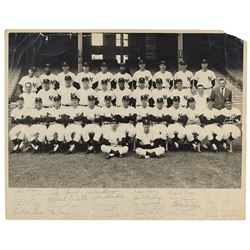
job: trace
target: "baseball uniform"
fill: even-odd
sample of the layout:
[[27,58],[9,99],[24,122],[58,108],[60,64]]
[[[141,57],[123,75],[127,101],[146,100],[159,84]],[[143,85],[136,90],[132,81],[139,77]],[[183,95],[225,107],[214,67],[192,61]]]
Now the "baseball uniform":
[[74,82],[76,77],[75,74],[69,71],[66,73],[62,71],[63,72],[60,72],[57,76],[59,83],[59,88],[62,88],[65,84],[65,76],[70,76],[73,82]]
[[111,82],[113,81],[114,77],[114,76],[111,72],[107,71],[108,72],[104,73],[100,71],[100,73],[99,71],[96,75],[96,78],[98,82],[98,90],[101,90],[101,82],[102,80],[106,80],[108,83],[108,90],[111,90]]
[[88,78],[89,82],[89,87],[92,88],[94,83],[98,82],[97,81],[97,79],[94,73],[90,72],[84,73],[86,72],[81,72],[79,73],[78,73],[75,79],[75,82],[79,83],[81,89],[83,88],[82,79],[84,78]]
[[35,93],[36,93],[38,89],[41,85],[41,84],[38,78],[34,76],[31,77],[28,75],[24,76],[23,76],[20,81],[19,84],[19,85],[23,86],[22,87],[24,93],[26,91],[24,87],[26,83],[30,82],[32,86],[32,92]]
[[65,106],[70,106],[71,104],[71,96],[73,95],[77,95],[77,89],[74,87],[72,86],[68,88],[64,87],[62,87],[57,90],[58,95],[62,96],[61,97],[61,103],[63,106],[67,105]]
[[58,96],[58,94],[56,90],[52,89],[44,90],[46,89],[40,89],[38,93],[37,92],[37,97],[40,97],[41,98],[43,103],[43,107],[48,108],[53,106],[53,101],[54,97]]
[[173,79],[173,76],[171,72],[167,71],[163,72],[161,71],[159,71],[155,73],[153,77],[153,81],[156,82],[156,79],[161,79],[163,84],[163,86],[162,84],[163,88],[169,89],[170,87],[170,81],[174,80]]
[[181,71],[176,72],[174,76],[175,81],[177,79],[181,79],[183,84],[183,88],[190,88],[191,86],[191,82],[193,79],[193,74],[192,72],[187,70],[185,71],[179,70]]
[[55,74],[51,73],[49,75],[45,74],[42,74],[39,78],[39,80],[42,86],[43,82],[43,80],[48,79],[50,82],[50,87],[51,89],[55,89],[56,88],[55,83],[58,82],[59,84],[59,80],[58,78]]
[[156,100],[159,98],[163,98],[164,102],[164,106],[167,106],[167,98],[170,97],[171,93],[170,95],[171,91],[170,93],[169,89],[165,88],[164,89],[160,89],[154,88],[156,89],[152,89],[151,94],[151,96],[154,101],[154,105],[156,104]]
[[132,91],[130,89],[126,88],[123,90],[122,91],[119,87],[114,90],[113,91],[116,101],[116,105],[117,107],[121,107],[122,105],[122,98],[125,96],[129,96],[131,99],[132,95]]
[[20,94],[20,97],[23,97],[24,101],[24,108],[28,110],[28,109],[32,109],[35,108],[35,99],[37,96],[37,94],[35,93],[29,93],[23,92],[25,93]]
[[197,85],[202,84],[204,87],[206,91],[206,94],[210,95],[211,91],[211,89],[213,86],[211,82],[216,79],[215,73],[212,71],[207,69],[206,71],[202,70],[197,71],[194,76],[194,80],[198,81],[197,82]]
[[87,106],[88,104],[88,96],[92,96],[97,97],[97,93],[94,89],[90,88],[86,89],[81,88],[77,91],[77,95],[80,99],[80,100],[79,104],[83,106]]
[[108,90],[106,91],[100,90],[96,92],[96,94],[98,101],[98,106],[101,107],[105,106],[105,99],[104,101],[105,96],[111,96],[111,100],[114,100],[115,98],[114,91]]
[[125,88],[128,89],[129,87],[129,82],[130,84],[133,80],[132,76],[128,73],[127,72],[123,73],[119,72],[118,73],[114,75],[114,80],[117,86],[118,80],[119,78],[123,78],[125,81]]
[[138,87],[139,88],[137,88],[132,92],[132,96],[136,101],[136,106],[141,106],[141,97],[145,95],[148,97],[149,100],[152,96],[152,92],[147,88],[146,87],[144,88],[143,89]]
[[149,86],[149,82],[152,81],[152,75],[150,71],[146,70],[139,70],[135,72],[133,76],[133,79],[136,83],[136,87],[139,79],[140,78],[144,78],[145,80],[145,88],[148,88]]
[[171,98],[173,98],[175,96],[179,96],[180,98],[180,106],[183,107],[187,107],[187,100],[191,95],[192,97],[191,91],[187,89],[177,90],[179,89],[175,89],[171,92],[170,96],[171,94]]

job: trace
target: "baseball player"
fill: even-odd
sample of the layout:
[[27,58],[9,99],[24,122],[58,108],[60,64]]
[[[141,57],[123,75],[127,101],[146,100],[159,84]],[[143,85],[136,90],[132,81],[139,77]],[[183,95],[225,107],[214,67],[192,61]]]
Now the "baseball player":
[[164,148],[160,146],[158,140],[160,136],[153,128],[150,124],[150,120],[148,119],[143,119],[143,129],[137,131],[136,136],[136,148],[135,152],[139,158],[146,158],[158,157],[162,156],[165,152]]
[[144,60],[142,59],[140,59],[139,62],[139,70],[134,73],[133,78],[134,88],[136,88],[138,84],[140,78],[144,78],[145,82],[145,87],[147,88],[151,88],[152,84],[152,75],[150,71],[146,70],[146,64]]
[[223,124],[221,128],[222,128],[223,134],[223,147],[224,149],[228,149],[228,152],[232,153],[233,152],[232,147],[232,141],[238,139],[241,135],[241,131],[239,127],[239,126],[241,122],[241,113],[239,109],[235,107],[232,106],[232,102],[231,98],[225,98],[224,102],[225,108],[219,111],[221,111],[221,115],[223,118]]
[[155,80],[156,88],[154,88],[151,90],[151,94],[154,104],[155,105],[158,98],[162,98],[164,101],[164,106],[168,106],[169,105],[168,102],[168,98],[170,98],[170,92],[168,88],[163,88],[163,80],[160,78],[156,78]]
[[50,153],[53,154],[51,153],[61,152],[65,136],[65,125],[68,121],[62,117],[65,117],[68,112],[67,108],[61,106],[61,97],[59,96],[55,96],[54,99],[54,107],[53,107],[48,110],[49,114],[49,118],[47,120],[47,124],[49,124],[47,131],[46,136],[47,141],[50,146]]
[[90,72],[90,67],[88,62],[83,62],[82,67],[83,71],[77,74],[75,81],[76,82],[80,85],[80,88],[83,88],[83,83],[82,79],[88,79],[90,89],[91,88],[95,90],[98,84],[96,77],[94,73]]
[[133,79],[131,75],[127,72],[126,64],[125,63],[121,63],[119,68],[119,72],[118,73],[114,75],[114,81],[115,85],[114,89],[115,88],[117,84],[119,79],[121,78],[125,80],[125,88],[128,89],[128,88],[131,89],[133,84]]
[[70,67],[68,63],[67,62],[63,62],[62,66],[62,70],[64,70],[57,75],[57,76],[59,83],[59,87],[60,89],[63,85],[64,87],[65,81],[65,76],[70,76],[72,80],[72,84],[73,86],[73,81],[74,83],[76,77],[75,74],[70,71],[69,72]]
[[150,117],[152,114],[152,107],[149,107],[148,104],[148,96],[146,95],[142,95],[141,98],[141,105],[136,108],[136,119],[137,123],[136,126],[136,130],[138,130],[142,129],[142,122],[144,118],[150,119]]
[[72,104],[71,106],[67,108],[68,122],[68,124],[65,129],[65,140],[68,145],[68,150],[65,154],[70,154],[75,153],[76,150],[79,145],[81,138],[82,133],[83,115],[83,107],[79,106],[79,99],[76,94],[72,94],[71,97]]
[[12,153],[16,153],[20,152],[23,148],[24,146],[25,134],[29,128],[25,121],[25,119],[27,115],[27,111],[24,107],[24,98],[19,96],[17,100],[17,107],[12,110],[10,114],[11,122],[14,126],[9,132],[9,136],[11,141],[13,142],[14,146],[12,150]]
[[146,82],[145,78],[142,77],[138,79],[138,86],[132,93],[132,97],[135,101],[135,103],[133,103],[133,106],[140,106],[141,104],[141,96],[145,96],[146,95],[149,102],[149,104],[152,108],[153,104],[153,100],[151,95],[152,93],[146,86]]
[[186,114],[188,118],[188,119],[185,126],[186,136],[187,141],[192,144],[193,150],[199,152],[201,152],[200,145],[200,143],[204,141],[207,135],[205,130],[201,125],[200,121],[200,117],[202,110],[196,106],[196,102],[194,98],[193,97],[189,97],[187,101],[187,105]]
[[71,96],[73,95],[77,95],[77,89],[71,84],[73,83],[72,79],[70,75],[66,75],[64,81],[64,85],[60,85],[60,87],[57,91],[58,95],[62,96],[61,97],[61,102],[62,106],[70,106],[71,104]]
[[176,149],[180,148],[179,147],[179,141],[184,139],[186,132],[184,126],[186,124],[188,117],[187,119],[186,112],[186,108],[181,107],[180,102],[180,97],[178,96],[174,96],[173,99],[173,107],[172,105],[169,109],[168,107],[168,114],[170,117],[168,123],[170,123],[168,127],[167,128],[167,133],[168,137],[173,143]]
[[110,72],[108,71],[108,67],[106,63],[107,62],[102,62],[101,67],[101,71],[96,74],[96,78],[98,83],[97,89],[100,90],[102,89],[101,84],[103,80],[107,81],[107,84],[108,90],[111,90],[111,84],[114,79],[114,75]]
[[180,66],[180,70],[175,73],[174,78],[175,80],[180,79],[182,80],[183,86],[184,89],[188,89],[192,88],[193,77],[193,73],[191,71],[187,70],[187,64],[184,60],[180,60],[179,64]]
[[37,93],[40,88],[41,88],[41,84],[38,78],[34,75],[35,71],[35,67],[30,67],[28,71],[28,75],[22,77],[19,83],[20,90],[21,92],[25,92],[25,87],[24,89],[25,84],[29,82],[30,84],[31,82],[32,87],[32,91],[33,93]]
[[113,90],[115,98],[115,103],[117,107],[121,107],[122,105],[122,100],[124,96],[129,96],[129,98],[132,98],[132,92],[129,88],[125,88],[125,84],[126,82],[124,78],[119,78],[118,81],[118,86],[117,88]]
[[32,92],[32,84],[30,82],[26,82],[28,83],[25,83],[24,88],[25,91],[21,94],[20,95],[24,100],[24,108],[28,110],[29,109],[33,109],[35,106],[35,99],[37,95],[35,94],[37,93]]
[[51,72],[51,65],[50,63],[46,63],[44,67],[44,74],[42,74],[39,78],[39,80],[42,86],[44,79],[49,79],[51,87],[49,88],[57,90],[59,87],[59,81],[57,76]]
[[51,86],[50,81],[49,79],[44,79],[42,84],[43,88],[39,90],[38,94],[37,92],[37,97],[40,97],[42,100],[44,109],[45,108],[49,108],[53,106],[53,103],[54,97],[58,96],[58,94],[56,90],[55,89],[51,89],[50,86]]
[[[218,145],[222,143],[221,142],[223,137],[223,132],[220,126],[219,126],[221,122],[221,112],[217,109],[214,108],[214,101],[211,97],[207,97],[207,108],[203,110],[203,114],[200,116],[200,120],[207,134],[208,139],[211,145],[213,151],[216,152],[218,151]],[[205,144],[205,148],[207,148]]]
[[117,107],[116,110],[115,115],[118,116],[119,116],[119,122],[120,120],[119,127],[125,131],[127,145],[131,148],[132,146],[133,139],[135,135],[135,127],[134,125],[136,121],[136,116],[137,116],[135,107],[129,106],[130,98],[130,97],[126,95],[122,97],[122,105],[121,107]]
[[42,99],[40,97],[36,97],[35,102],[35,108],[29,111],[29,115],[30,123],[32,124],[29,128],[26,133],[26,137],[31,146],[33,150],[33,153],[37,153],[41,151],[42,146],[46,145],[45,144],[45,139],[47,131],[46,123],[47,121],[48,114],[48,110],[44,108],[43,107]]
[[164,147],[166,146],[167,134],[167,123],[169,119],[168,113],[168,109],[165,107],[164,106],[164,99],[161,97],[160,97],[156,99],[156,107],[152,108],[152,113],[150,116],[151,124],[153,125],[153,129],[158,132],[160,136],[159,141],[160,139],[160,145]]
[[173,84],[173,77],[172,73],[166,70],[167,66],[167,65],[165,60],[162,60],[159,65],[160,70],[154,74],[153,78],[154,86],[156,85],[156,80],[160,78],[163,84],[163,88],[169,89],[172,88]]
[[95,97],[93,96],[88,96],[88,106],[83,108],[84,122],[86,124],[82,130],[82,136],[83,140],[87,145],[88,148],[86,153],[95,153],[99,146],[99,142],[102,135],[102,130],[99,124],[101,120],[100,117],[101,113],[101,109],[99,107],[95,106]]
[[194,84],[195,88],[198,84],[202,84],[204,87],[206,94],[209,95],[211,94],[211,90],[214,86],[215,85],[216,77],[214,72],[208,69],[208,63],[207,59],[202,59],[201,66],[202,67],[201,70],[197,71],[194,76]]
[[171,93],[171,98],[173,98],[175,96],[179,96],[180,98],[180,106],[183,107],[187,107],[187,101],[188,97],[190,97],[192,95],[190,90],[189,89],[185,89],[183,88],[183,84],[181,79],[177,79],[175,82],[175,88]]
[[108,81],[104,79],[102,80],[101,81],[101,90],[98,91],[96,95],[97,96],[98,106],[101,107],[105,106],[105,99],[104,101],[105,96],[111,96],[112,100],[113,103],[115,99],[115,97],[114,92],[108,89]]
[[208,95],[206,94],[204,90],[204,86],[202,84],[198,84],[197,87],[197,93],[193,96],[196,102],[196,106],[200,108],[201,109],[205,109],[207,106],[207,99]]
[[111,118],[111,123],[108,128],[103,131],[103,136],[102,140],[101,151],[106,154],[105,155],[106,158],[109,159],[113,157],[124,157],[125,153],[126,155],[129,149],[127,145],[126,144],[125,137],[126,137],[125,133],[123,129],[120,129],[118,119],[114,118]]
[[89,87],[90,79],[89,77],[83,77],[81,80],[81,87],[77,92],[77,94],[80,99],[80,105],[86,107],[88,104],[88,96],[92,96],[91,95],[95,96],[96,99],[97,97],[97,93],[94,89]]

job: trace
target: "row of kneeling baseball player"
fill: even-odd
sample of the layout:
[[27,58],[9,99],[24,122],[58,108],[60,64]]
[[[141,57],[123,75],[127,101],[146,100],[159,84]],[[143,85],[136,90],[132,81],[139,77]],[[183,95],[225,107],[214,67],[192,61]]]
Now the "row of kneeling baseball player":
[[11,120],[14,126],[9,132],[10,138],[14,142],[13,153],[25,151],[30,148],[34,153],[45,151],[52,153],[60,152],[64,152],[68,154],[83,150],[82,146],[86,147],[87,153],[95,153],[100,149],[107,154],[107,158],[114,156],[124,156],[130,150],[135,150],[137,155],[147,158],[164,154],[168,149],[169,142],[174,149],[178,149],[183,142],[187,142],[195,151],[200,152],[202,148],[207,149],[211,148],[215,152],[220,148],[232,152],[232,141],[241,136],[240,124],[241,114],[237,108],[233,107],[231,99],[225,98],[225,108],[219,110],[214,108],[214,100],[210,97],[207,98],[207,107],[202,109],[196,106],[196,101],[192,96],[188,100],[188,107],[184,108],[180,106],[180,96],[173,96],[173,105],[169,108],[164,107],[164,102],[163,98],[158,98],[156,102],[156,107],[152,108],[148,107],[147,96],[142,96],[141,101],[141,107],[136,108],[129,106],[129,96],[124,96],[122,100],[122,107],[113,107],[109,96],[105,97],[105,106],[101,108],[96,106],[94,96],[89,96],[87,107],[79,106],[79,98],[75,95],[71,96],[72,105],[69,107],[61,106],[61,97],[54,97],[54,108],[42,108],[42,101],[39,97],[34,100],[36,104],[35,109],[30,110],[24,109],[24,101],[21,96],[17,101],[18,105],[11,113]]

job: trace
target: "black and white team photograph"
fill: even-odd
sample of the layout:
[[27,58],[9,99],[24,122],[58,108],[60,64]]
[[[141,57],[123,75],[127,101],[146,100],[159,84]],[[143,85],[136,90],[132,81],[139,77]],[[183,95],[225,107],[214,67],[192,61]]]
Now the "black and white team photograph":
[[77,32],[40,33],[10,32],[8,36],[8,113],[9,187],[20,188],[240,188],[242,175],[242,141],[245,135],[242,128],[244,83],[243,78],[243,41],[236,37],[223,33],[135,33],[95,32],[91,33]]

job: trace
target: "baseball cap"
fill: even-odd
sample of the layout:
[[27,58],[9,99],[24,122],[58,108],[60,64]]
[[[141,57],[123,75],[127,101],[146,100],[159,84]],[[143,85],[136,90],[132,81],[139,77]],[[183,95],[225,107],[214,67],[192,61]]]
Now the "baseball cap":
[[35,98],[35,103],[42,103],[42,98],[38,97]]
[[144,60],[142,59],[140,59],[138,63],[139,65],[142,64],[146,64]]
[[87,62],[83,62],[82,65],[84,67],[89,67],[89,63]]
[[180,97],[178,96],[174,96],[173,99],[174,102],[180,102]]
[[203,64],[207,64],[208,62],[209,61],[205,58],[203,58],[201,63]]
[[146,95],[142,95],[141,98],[141,100],[148,100],[148,96]]
[[167,64],[165,60],[161,60],[160,63],[160,65],[165,65],[166,67]]
[[69,66],[67,62],[63,62],[62,65],[64,67],[68,67]]
[[150,120],[146,118],[145,117],[142,121],[143,124],[146,125],[150,125]]
[[50,84],[50,80],[48,79],[43,79],[43,84]]
[[120,83],[125,83],[125,79],[123,78],[119,78],[118,81]]
[[203,84],[199,84],[198,83],[197,88],[199,87],[203,87],[204,89],[204,85]]
[[101,67],[107,67],[107,63],[106,62],[102,62]]
[[129,101],[130,99],[128,95],[126,95],[122,97],[122,100],[125,101]]
[[43,66],[46,68],[51,68],[51,64],[49,63],[47,63]]
[[32,86],[31,82],[27,82],[26,81],[25,86],[29,85]]
[[72,79],[70,75],[66,75],[64,79],[67,81],[73,80]]
[[176,79],[175,82],[175,84],[180,82],[181,83],[182,83],[182,79]]
[[183,66],[187,65],[186,61],[183,60],[185,59],[181,59],[179,62],[179,64]]
[[232,102],[232,99],[230,97],[226,97],[225,99],[224,97],[224,103],[227,102]]
[[211,97],[207,97],[206,101],[207,99],[207,102],[214,102],[214,99]]
[[76,94],[72,93],[71,96],[71,100],[78,100],[79,102],[79,99]]
[[95,99],[96,98],[92,95],[89,95],[88,97],[88,101],[94,101]]
[[84,81],[89,82],[89,78],[87,77],[83,77],[82,80],[82,82],[86,82]]
[[102,81],[101,79],[101,84],[108,84],[108,83],[107,79],[103,79]]
[[157,84],[163,83],[163,82],[161,78],[157,78],[156,81]]
[[111,101],[111,99],[112,99],[110,95],[105,95],[104,100],[107,101]]
[[157,98],[156,102],[157,100],[157,103],[163,103],[164,102],[163,98]]
[[195,101],[194,97],[189,97],[187,101],[187,103],[194,102],[195,102]]
[[24,101],[24,98],[22,96],[18,96],[17,101]]
[[57,95],[59,96],[56,96],[53,98],[54,102],[58,102],[61,101],[61,96]]
[[145,83],[145,78],[141,77],[140,77],[138,81],[140,83]]

